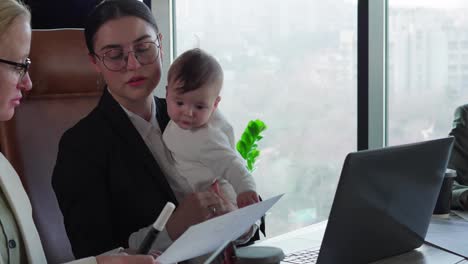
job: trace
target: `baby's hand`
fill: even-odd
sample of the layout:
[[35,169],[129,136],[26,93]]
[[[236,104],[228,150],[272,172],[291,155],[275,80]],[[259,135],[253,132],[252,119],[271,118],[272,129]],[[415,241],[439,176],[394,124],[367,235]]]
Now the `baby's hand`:
[[237,197],[237,204],[239,208],[241,208],[259,202],[259,198],[257,193],[254,191],[247,191],[240,193]]

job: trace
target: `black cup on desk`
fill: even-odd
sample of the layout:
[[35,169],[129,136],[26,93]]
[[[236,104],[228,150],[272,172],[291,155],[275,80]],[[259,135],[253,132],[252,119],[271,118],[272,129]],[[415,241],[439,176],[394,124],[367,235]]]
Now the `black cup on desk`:
[[456,176],[456,171],[451,169],[447,169],[445,173],[443,181],[435,207],[433,213],[433,215],[443,217],[449,217],[450,210],[452,197],[452,188],[453,182]]

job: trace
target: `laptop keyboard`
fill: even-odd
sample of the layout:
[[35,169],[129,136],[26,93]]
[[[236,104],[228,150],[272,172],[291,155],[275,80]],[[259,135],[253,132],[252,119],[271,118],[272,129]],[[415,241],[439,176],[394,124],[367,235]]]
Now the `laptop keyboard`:
[[298,264],[303,264],[316,263],[319,253],[319,249],[317,248],[311,248],[313,249],[308,249],[292,253],[286,255],[282,262]]

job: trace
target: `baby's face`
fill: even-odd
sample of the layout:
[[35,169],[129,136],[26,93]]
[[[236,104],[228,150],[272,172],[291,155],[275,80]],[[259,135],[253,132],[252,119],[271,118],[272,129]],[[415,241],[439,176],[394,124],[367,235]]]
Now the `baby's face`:
[[207,84],[195,90],[184,93],[180,93],[177,89],[181,84],[176,82],[170,82],[167,88],[167,94],[166,96],[168,113],[170,118],[182,129],[195,129],[204,126],[209,120],[212,114],[216,108],[220,99],[218,94],[220,89],[215,85],[220,85],[216,83],[212,84]]

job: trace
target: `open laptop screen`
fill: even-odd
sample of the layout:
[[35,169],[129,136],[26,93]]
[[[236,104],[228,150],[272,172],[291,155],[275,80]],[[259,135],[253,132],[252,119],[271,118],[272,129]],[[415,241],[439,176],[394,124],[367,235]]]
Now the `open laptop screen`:
[[325,264],[330,263],[367,263],[406,252],[422,245],[442,182],[454,138],[442,138],[418,143],[350,153],[345,160],[332,207],[317,263]]

